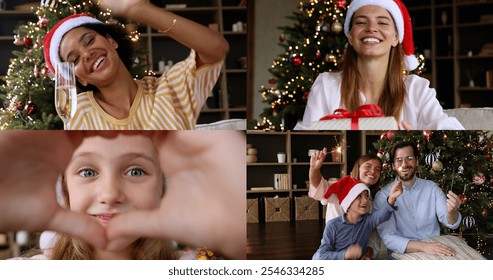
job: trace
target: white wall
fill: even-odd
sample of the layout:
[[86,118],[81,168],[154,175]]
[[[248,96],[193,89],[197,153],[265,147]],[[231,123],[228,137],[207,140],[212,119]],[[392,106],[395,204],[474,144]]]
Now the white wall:
[[277,27],[292,26],[295,22],[286,18],[286,16],[291,15],[299,6],[300,0],[257,0],[255,3],[255,20],[254,65],[253,84],[254,82],[253,95],[253,118],[259,120],[259,115],[268,104],[262,102],[262,97],[259,91],[262,85],[269,86],[268,80],[272,77],[268,70],[271,66],[274,59],[285,50],[279,46],[279,36],[283,33]]

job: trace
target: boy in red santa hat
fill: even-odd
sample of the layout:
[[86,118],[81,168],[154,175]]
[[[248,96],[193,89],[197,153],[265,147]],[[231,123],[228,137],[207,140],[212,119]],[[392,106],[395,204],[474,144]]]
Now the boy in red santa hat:
[[369,214],[369,209],[371,201],[370,191],[368,187],[359,181],[350,176],[346,176],[337,182],[327,191],[326,196],[329,196],[334,193],[338,196],[340,204],[345,214],[328,221],[324,230],[323,237],[321,245],[313,257],[313,259],[337,259],[341,260],[348,259],[360,259],[362,254],[362,248],[366,248],[368,239],[373,229],[381,223],[389,219],[394,210],[398,210],[393,205],[402,192],[402,184],[399,182],[393,186],[387,199],[388,203],[386,206],[373,213]]

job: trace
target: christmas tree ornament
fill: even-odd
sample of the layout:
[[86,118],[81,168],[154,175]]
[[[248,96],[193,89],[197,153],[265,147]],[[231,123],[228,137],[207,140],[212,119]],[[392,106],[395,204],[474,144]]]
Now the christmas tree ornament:
[[466,228],[466,229],[470,229],[474,227],[475,225],[475,219],[471,216],[467,216],[465,217],[464,217],[462,222],[463,224]]
[[476,172],[473,176],[472,180],[474,184],[478,186],[484,184],[485,180],[485,175],[481,172],[477,171],[479,172]]
[[24,102],[20,101],[19,101],[15,103],[15,108],[19,111],[23,110],[24,108]]
[[27,115],[31,115],[33,114],[37,111],[37,107],[32,101],[28,101],[28,103],[26,104],[24,109]]
[[489,152],[487,152],[486,156],[487,160],[491,160],[491,153]]
[[269,84],[274,85],[275,84],[275,80],[276,79],[273,78],[269,79],[268,83],[269,81]]
[[488,213],[486,208],[483,208],[482,212],[482,216],[485,217],[487,217],[487,213]]
[[279,41],[282,43],[284,43],[285,39],[286,41],[286,36],[283,34],[282,33],[279,37]]
[[344,8],[346,7],[346,0],[337,0],[337,7]]
[[463,204],[467,203],[467,196],[463,193],[459,195],[459,198],[461,202],[461,204]]
[[24,41],[21,39],[20,35],[14,35],[14,42],[13,42],[16,46],[20,46],[24,45]]
[[342,24],[338,21],[337,21],[333,23],[331,29],[334,33],[339,34],[343,29],[343,28]]
[[35,78],[37,79],[39,75],[39,70],[38,65],[35,65],[34,68],[33,73]]
[[302,64],[302,60],[301,58],[297,56],[293,56],[291,60],[291,61],[294,66],[300,66]]
[[47,21],[49,21],[45,18],[39,18],[38,25],[39,27],[44,29],[45,28],[47,27]]
[[435,161],[434,161],[432,165],[432,169],[437,172],[441,172],[443,169],[443,165],[441,161],[437,160]]
[[52,8],[56,8],[58,3],[58,0],[41,0],[41,5],[43,6],[47,6]]
[[320,50],[317,50],[316,55],[317,60],[321,60],[319,59],[323,56],[322,55]]
[[43,77],[47,77],[49,72],[49,69],[47,67],[43,67],[41,70],[41,74]]
[[330,24],[328,23],[323,23],[322,22],[321,27],[320,29],[324,32],[328,32],[330,29]]
[[435,161],[437,160],[437,156],[435,154],[431,153],[427,155],[426,155],[425,159],[425,163],[429,166],[432,166]]
[[25,37],[23,40],[24,45],[29,48],[32,44],[32,38],[28,37]]
[[462,164],[458,167],[458,174],[463,174],[464,172],[464,168]]
[[381,158],[383,157],[383,152],[385,152],[381,149],[380,148],[377,154],[378,157]]
[[387,139],[391,140],[393,139],[395,135],[394,131],[390,130],[391,131],[388,131],[386,135],[387,137]]

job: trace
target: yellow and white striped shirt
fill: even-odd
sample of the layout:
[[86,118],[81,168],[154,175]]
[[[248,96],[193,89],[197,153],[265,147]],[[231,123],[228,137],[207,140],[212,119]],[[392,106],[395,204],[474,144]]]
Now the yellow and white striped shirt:
[[138,91],[130,110],[129,116],[124,119],[117,119],[105,112],[95,100],[92,91],[85,92],[78,95],[76,113],[69,123],[66,129],[79,130],[177,130],[194,129],[202,107],[213,88],[220,74],[222,61],[212,65],[204,65],[196,69],[195,51],[192,50],[189,56],[184,60],[174,65],[170,70],[165,72],[159,77],[148,76],[136,81],[138,85]]

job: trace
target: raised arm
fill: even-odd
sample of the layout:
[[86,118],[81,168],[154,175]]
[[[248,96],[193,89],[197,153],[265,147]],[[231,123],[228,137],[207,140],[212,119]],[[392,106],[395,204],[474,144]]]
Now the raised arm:
[[212,64],[221,61],[225,56],[229,49],[228,42],[218,33],[202,25],[156,6],[145,0],[101,0],[100,4],[102,8],[106,8],[111,10],[113,15],[121,16],[133,21],[146,24],[164,33],[187,47],[196,51],[198,55],[197,63],[197,67],[203,64]]
[[311,157],[310,162],[309,176],[310,184],[316,187],[320,184],[320,182],[322,179],[322,175],[320,169],[322,166],[324,161],[327,154],[327,149],[323,147],[323,150],[314,152]]

